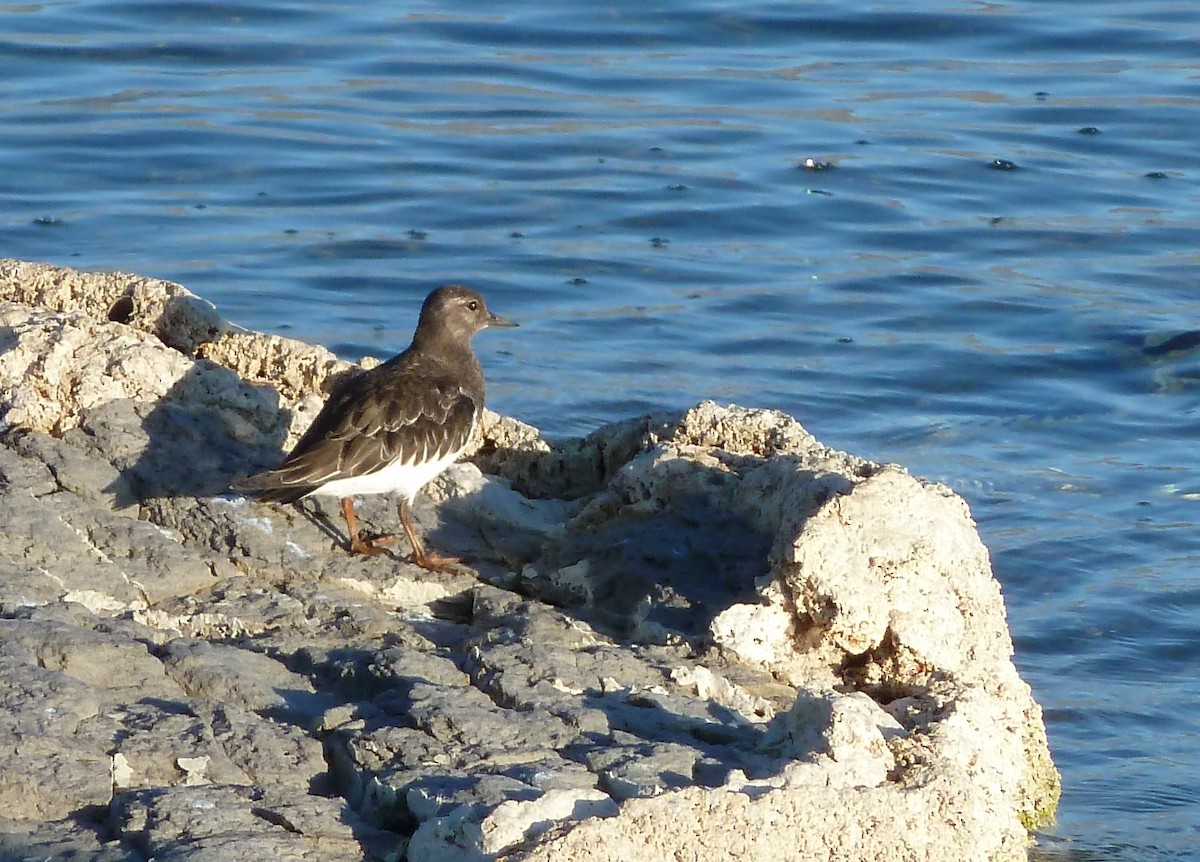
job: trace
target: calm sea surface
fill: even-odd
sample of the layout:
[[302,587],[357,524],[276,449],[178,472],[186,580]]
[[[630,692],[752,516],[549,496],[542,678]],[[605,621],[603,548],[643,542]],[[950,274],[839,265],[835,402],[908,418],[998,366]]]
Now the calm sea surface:
[[1200,859],[1200,479],[1195,442],[1200,426],[1200,288],[1200,10],[1194,2],[732,2],[496,3],[124,2],[0,4],[0,255],[179,280],[241,324],[326,344],[350,359],[404,348],[421,298],[435,282],[468,280],[523,328],[479,337],[493,407],[560,435],[584,433],[606,421],[708,398],[791,412],[824,442],[946,482],[969,499],[1004,587],[1021,670],[1044,707],[1064,786],[1059,823],[1042,841],[1039,859],[1115,862]]

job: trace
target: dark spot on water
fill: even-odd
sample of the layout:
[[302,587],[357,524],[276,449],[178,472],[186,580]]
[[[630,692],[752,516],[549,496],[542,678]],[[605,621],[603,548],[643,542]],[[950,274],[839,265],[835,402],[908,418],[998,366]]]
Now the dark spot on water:
[[134,303],[131,297],[124,296],[117,299],[110,308],[107,315],[109,321],[125,324],[128,324],[134,313]]
[[1143,500],[1136,503],[1137,506],[1142,507],[1146,507],[1151,505],[1149,501],[1147,501]]
[[1187,331],[1175,335],[1158,344],[1148,345],[1143,348],[1143,353],[1148,356],[1162,356],[1173,353],[1192,350],[1200,345],[1200,331]]
[[194,206],[193,204],[193,209],[200,210],[206,209],[206,205],[204,204],[195,204]]
[[995,170],[1004,171],[1014,171],[1018,169],[1018,167],[1014,162],[1004,159],[995,159],[989,163],[989,167]]
[[70,256],[73,257],[81,257],[82,255],[83,254],[77,251],[76,252],[72,252]]
[[32,223],[35,225],[43,227],[55,227],[60,226],[64,223],[62,219],[55,217],[39,217],[34,219]]
[[838,344],[849,344],[853,343],[853,339],[849,337],[842,337],[837,339]]
[[411,229],[406,232],[406,235],[415,240],[425,240],[427,237],[427,232],[415,229]]
[[1044,101],[1050,94],[1045,91],[1038,91],[1033,94],[1038,101]]
[[510,233],[510,238],[517,239],[523,238],[524,234],[519,231],[514,231]]
[[834,168],[834,164],[830,162],[817,160],[810,157],[805,159],[801,165],[802,169],[816,172],[832,170]]
[[669,244],[671,240],[667,239],[658,237],[653,237],[650,241],[651,245],[655,248],[662,248]]
[[300,232],[296,229],[292,228],[284,229],[284,233],[288,235],[295,235]]
[[989,221],[989,225],[998,225],[1004,222],[1005,217],[992,217]]
[[1077,132],[1083,135],[1097,135],[1101,133],[1099,128],[1092,126],[1086,126],[1078,129]]
[[265,197],[269,196],[267,192],[265,191],[259,191],[257,194],[258,197]]
[[807,194],[823,196],[832,196],[832,193],[826,190],[820,189],[813,189],[806,189]]
[[1160,171],[1153,171],[1145,174],[1146,178],[1158,180],[1168,178],[1168,174],[1164,172]]
[[588,283],[586,278],[580,277],[576,277],[567,281],[566,283],[572,285],[584,285]]
[[652,146],[650,149],[651,152],[662,152],[663,148],[659,146]]
[[868,145],[872,142],[866,139],[859,139],[853,142],[857,145]]
[[667,190],[680,192],[681,191],[686,191],[688,187],[683,184],[674,184],[666,186]]
[[598,157],[597,161],[602,164],[606,163],[606,158],[604,157]]

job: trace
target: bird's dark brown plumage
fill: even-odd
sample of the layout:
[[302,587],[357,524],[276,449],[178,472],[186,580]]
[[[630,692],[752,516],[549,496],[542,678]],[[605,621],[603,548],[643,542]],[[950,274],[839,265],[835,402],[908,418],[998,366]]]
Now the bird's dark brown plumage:
[[[460,285],[439,287],[426,300],[410,347],[381,366],[351,377],[334,391],[312,424],[279,467],[241,480],[233,489],[250,492],[267,501],[290,503],[312,494],[340,496],[353,534],[353,494],[400,492],[400,517],[419,557],[423,555],[412,532],[407,509],[420,487],[466,446],[484,405],[485,387],[482,369],[469,344],[474,333],[489,326],[516,326],[488,311],[480,294]],[[352,550],[365,550],[357,535],[350,535]]]

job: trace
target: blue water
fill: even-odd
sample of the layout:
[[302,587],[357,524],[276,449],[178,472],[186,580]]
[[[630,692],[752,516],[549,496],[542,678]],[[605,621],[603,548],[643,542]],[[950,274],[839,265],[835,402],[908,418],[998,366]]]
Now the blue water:
[[1053,751],[1065,781],[1058,825],[1042,840],[1042,859],[1117,862],[1200,859],[1200,538],[1200,480],[1193,442],[1200,427],[1200,338],[1157,346],[1200,327],[1200,16],[1193,2],[1039,2],[645,3],[206,3],[125,1],[0,5],[0,254],[95,269],[121,269],[180,281],[244,325],[327,344],[351,359],[404,347],[421,297],[439,281],[468,280],[523,328],[479,337],[493,407],[563,436],[644,411],[712,398],[791,412],[825,442],[947,482],[969,499],[1005,590],[1021,670],[1046,710]]

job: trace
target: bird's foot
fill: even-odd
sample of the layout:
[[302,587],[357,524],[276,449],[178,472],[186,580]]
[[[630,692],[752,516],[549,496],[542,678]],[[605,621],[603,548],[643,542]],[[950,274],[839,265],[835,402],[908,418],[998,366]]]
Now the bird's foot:
[[399,537],[394,535],[370,536],[361,531],[351,537],[350,546],[350,553],[372,556],[391,553],[387,546],[395,542]]
[[432,551],[425,551],[421,553],[415,552],[408,557],[408,561],[428,571],[455,574],[461,574],[460,564],[461,560],[455,557],[445,556]]

